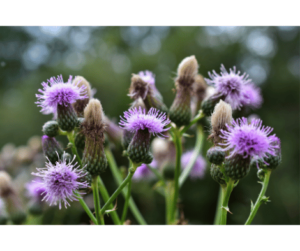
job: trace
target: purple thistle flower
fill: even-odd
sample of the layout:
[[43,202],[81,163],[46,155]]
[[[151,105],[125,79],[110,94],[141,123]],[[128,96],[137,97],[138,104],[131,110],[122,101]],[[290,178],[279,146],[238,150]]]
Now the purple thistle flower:
[[235,65],[232,70],[231,68],[228,72],[222,63],[220,70],[221,69],[220,75],[213,70],[213,73],[208,72],[210,79],[205,79],[208,85],[213,85],[216,89],[216,94],[220,97],[224,98],[224,101],[230,104],[233,110],[238,109],[242,106],[245,101],[244,92],[244,86],[251,82],[246,73],[240,75],[240,71],[237,72]]
[[66,106],[75,102],[75,100],[88,98],[86,92],[86,88],[83,84],[81,87],[77,87],[78,83],[76,84],[72,83],[72,76],[70,76],[67,83],[64,83],[63,80],[62,75],[60,75],[56,78],[52,77],[46,82],[42,82],[43,89],[39,89],[40,94],[35,94],[38,99],[36,103],[40,107],[42,107],[41,112],[44,114],[48,114],[53,113],[56,117],[57,108],[57,104]]
[[46,163],[46,168],[37,168],[38,172],[36,173],[31,173],[34,175],[42,178],[42,181],[37,183],[43,186],[45,190],[42,194],[43,198],[42,201],[47,201],[50,205],[59,205],[59,209],[61,209],[61,205],[63,202],[65,207],[70,206],[69,201],[78,200],[76,195],[74,193],[79,189],[88,187],[88,183],[85,181],[80,183],[79,179],[87,175],[86,171],[79,169],[81,167],[76,164],[78,163],[72,164],[77,156],[74,156],[73,160],[67,164],[64,158],[60,161],[53,165],[50,161]]
[[26,193],[27,197],[31,198],[35,200],[39,200],[43,198],[43,194],[46,190],[44,186],[43,182],[41,178],[37,178],[32,181],[27,183],[25,186],[26,190],[27,190]]
[[219,144],[227,147],[223,151],[231,150],[230,156],[225,157],[228,159],[236,155],[244,156],[242,158],[255,157],[260,160],[264,161],[265,164],[269,164],[263,160],[268,154],[275,155],[278,145],[276,143],[278,139],[275,134],[268,136],[273,130],[273,128],[269,127],[262,126],[262,120],[258,119],[254,119],[248,124],[247,118],[243,117],[232,122],[232,126],[227,126],[227,130],[221,130],[222,135],[220,137],[224,139],[224,143]]
[[[204,158],[200,155],[199,155],[196,160],[194,165],[189,175],[191,179],[203,178],[205,174],[206,166],[207,164]],[[193,154],[193,151],[188,151],[183,154],[181,158],[181,163],[182,169],[185,169],[187,166]]]
[[243,97],[242,103],[244,106],[248,106],[252,108],[259,108],[261,105],[263,101],[261,94],[260,88],[259,88],[252,83],[250,83],[243,86]]
[[162,133],[170,129],[170,127],[168,128],[163,128],[166,126],[171,122],[167,117],[166,114],[154,108],[150,109],[146,115],[146,110],[139,107],[138,109],[134,108],[124,112],[124,118],[121,117],[121,120],[119,124],[123,129],[133,132],[135,132],[139,130],[145,130],[147,129],[151,134],[160,136],[165,137]]
[[[142,165],[137,168],[132,178],[132,179],[137,181],[142,180],[154,178],[155,176],[152,171],[148,168],[146,164],[143,163]],[[157,168],[157,163],[154,159],[149,165],[153,168]]]

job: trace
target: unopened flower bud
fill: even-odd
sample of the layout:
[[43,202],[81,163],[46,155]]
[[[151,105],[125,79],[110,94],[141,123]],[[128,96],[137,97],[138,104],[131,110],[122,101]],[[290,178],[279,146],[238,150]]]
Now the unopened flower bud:
[[232,110],[230,105],[221,100],[220,100],[218,104],[215,106],[214,111],[211,117],[211,128],[212,126],[211,133],[209,137],[210,138],[212,138],[215,144],[221,141],[220,137],[219,137],[221,134],[221,130],[226,130],[226,125],[231,125],[232,119]]
[[42,136],[42,146],[44,154],[49,160],[52,164],[55,164],[61,156],[63,154],[63,150],[62,148],[54,137],[50,137],[46,135]]
[[210,162],[216,165],[221,165],[225,158],[225,154],[224,150],[220,147],[218,146],[217,146],[210,148],[207,152],[207,157]]
[[107,165],[107,161],[106,156],[104,150],[104,145],[105,136],[104,138],[105,125],[103,122],[103,115],[104,117],[102,106],[99,100],[95,99],[91,99],[90,101],[84,110],[84,121],[82,124],[82,131],[86,138],[85,143],[85,147],[83,155],[83,166],[86,166],[86,170],[93,176],[99,175],[106,169]]
[[172,105],[170,109],[169,114],[171,121],[175,123],[178,127],[186,125],[190,122],[192,113],[191,112],[191,98],[192,86],[195,80],[197,74],[198,64],[195,56],[191,56],[184,59],[180,64],[178,68],[178,75],[176,79],[175,85],[176,89],[176,95]]
[[45,136],[46,135],[50,137],[55,137],[57,136],[59,131],[59,127],[57,121],[49,121],[47,122],[46,122],[43,126],[42,130]]
[[224,176],[220,169],[217,165],[211,164],[210,172],[211,176],[213,179],[214,180],[221,185],[226,184],[225,179],[224,181]]
[[275,150],[275,155],[271,155],[270,153],[267,153],[265,159],[264,157],[264,161],[269,165],[266,165],[266,168],[274,170],[281,162],[281,145],[280,140],[278,137],[272,144],[272,145],[278,147]]
[[209,97],[204,100],[201,105],[202,112],[208,117],[213,113],[215,105],[217,104],[220,99],[220,98],[215,95],[213,95]]
[[228,159],[226,159],[224,163],[225,171],[226,176],[234,180],[239,180],[247,176],[250,170],[250,158],[244,158],[243,156],[239,155],[235,155]]
[[12,190],[12,183],[10,175],[6,172],[4,171],[0,171],[0,197],[5,198],[9,196],[13,191]]
[[73,79],[73,84],[79,87],[79,88],[83,86],[85,87],[86,93],[86,98],[82,99],[78,99],[74,104],[73,102],[73,106],[78,116],[81,117],[83,116],[84,109],[92,97],[92,92],[90,83],[83,77],[81,76],[76,76],[74,80]]

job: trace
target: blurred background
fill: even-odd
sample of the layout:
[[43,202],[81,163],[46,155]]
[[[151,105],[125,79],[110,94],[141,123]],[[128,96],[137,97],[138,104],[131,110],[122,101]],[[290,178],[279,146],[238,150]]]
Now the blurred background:
[[[132,73],[137,73],[142,70],[151,70],[156,76],[156,85],[169,108],[174,98],[174,80],[177,66],[184,57],[195,55],[200,65],[199,71],[204,77],[208,77],[207,72],[215,69],[218,73],[221,63],[228,69],[235,65],[242,72],[246,71],[255,84],[261,88],[264,101],[262,108],[243,114],[235,113],[234,117],[256,114],[263,120],[263,124],[273,127],[276,134],[282,141],[282,163],[272,174],[267,194],[272,202],[261,206],[252,224],[299,224],[299,102],[300,52],[299,27],[48,27],[0,27],[0,150],[0,168],[4,169],[13,176],[15,184],[19,186],[20,193],[24,193],[21,180],[30,179],[29,166],[33,161],[26,161],[25,145],[38,148],[38,139],[31,136],[42,136],[41,128],[45,122],[52,119],[52,115],[44,115],[39,112],[35,96],[43,81],[61,73],[66,81],[69,75],[82,75],[97,89],[95,97],[101,100],[106,115],[118,122],[118,118],[128,108],[131,101],[127,95]],[[187,180],[180,193],[184,215],[189,224],[212,224],[216,207],[219,185],[213,181],[207,168],[205,179]],[[255,201],[261,188],[254,169],[241,181],[231,196],[230,209],[233,214],[228,216],[228,224],[244,224],[250,211],[250,200]],[[154,182],[143,181],[133,184],[132,193],[137,204],[148,224],[165,224],[164,198],[153,190]],[[71,208],[59,210],[55,207],[47,207],[41,220],[42,224],[88,224],[88,218],[78,203],[72,203]],[[109,169],[102,177],[110,193],[114,191],[116,187]],[[115,156],[119,165],[127,165],[127,160],[117,151]],[[15,164],[7,163],[8,157],[13,155],[23,159]],[[118,212],[122,213],[123,197],[118,197]],[[40,156],[33,165],[42,165],[43,161]],[[129,211],[128,218],[135,224],[135,220]],[[203,153],[211,144],[206,141]],[[187,141],[187,148],[194,146],[192,142]],[[108,217],[106,223],[112,223]],[[62,137],[61,142],[66,143]]]

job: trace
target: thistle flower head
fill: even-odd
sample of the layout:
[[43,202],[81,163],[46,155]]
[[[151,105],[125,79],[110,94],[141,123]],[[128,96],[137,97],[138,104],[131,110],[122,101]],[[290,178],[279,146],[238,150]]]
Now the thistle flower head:
[[[190,173],[190,176],[192,179],[203,178],[205,174],[206,166],[206,162],[202,156],[200,155],[199,155],[196,160],[194,165]],[[181,165],[184,170],[187,166],[189,162],[192,157],[193,153],[193,151],[188,151],[183,154],[181,158]]]
[[232,122],[232,126],[227,125],[227,130],[221,130],[222,135],[220,137],[224,139],[224,143],[220,143],[220,145],[224,145],[226,148],[223,150],[231,150],[231,154],[225,158],[230,158],[236,154],[242,156],[243,158],[256,157],[261,160],[267,156],[267,154],[275,155],[275,151],[279,146],[273,143],[278,139],[275,135],[270,135],[274,128],[262,126],[262,120],[258,119],[254,119],[248,124],[247,118],[243,117]]
[[88,174],[78,166],[77,163],[73,164],[76,156],[74,156],[73,160],[67,164],[66,159],[63,159],[54,165],[50,162],[46,162],[46,168],[37,168],[38,172],[36,173],[31,173],[34,175],[41,178],[42,181],[36,182],[41,186],[43,186],[45,190],[42,195],[43,195],[43,200],[47,201],[50,205],[57,205],[58,203],[60,210],[63,203],[66,208],[70,206],[69,201],[77,200],[77,196],[73,193],[79,189],[88,187],[87,181],[81,182],[79,180]]
[[70,76],[67,83],[63,82],[62,74],[56,78],[52,77],[46,82],[42,82],[43,89],[39,89],[40,94],[35,94],[38,100],[36,103],[39,107],[43,108],[41,110],[42,113],[47,114],[53,113],[56,114],[57,108],[58,105],[62,105],[66,106],[75,102],[79,99],[85,99],[88,97],[86,93],[86,87],[83,85],[78,87],[77,83],[72,83],[72,76]]
[[25,185],[26,191],[27,198],[28,197],[34,199],[42,199],[42,196],[46,190],[45,189],[44,185],[41,178],[37,178],[30,182],[29,182]]
[[123,129],[133,132],[135,132],[139,130],[145,130],[147,129],[151,134],[155,135],[159,135],[163,137],[164,137],[163,132],[168,130],[171,128],[163,128],[166,126],[170,123],[170,121],[167,117],[166,114],[154,108],[150,109],[146,115],[146,112],[144,108],[143,110],[140,106],[137,110],[137,108],[131,109],[128,111],[124,112],[124,118],[121,117],[121,120],[119,124]]
[[[132,178],[132,179],[137,181],[142,180],[154,178],[155,176],[152,171],[148,168],[146,164],[143,164],[138,167],[137,168]],[[157,164],[155,160],[153,160],[149,165],[153,168],[157,168]]]
[[243,98],[242,103],[244,106],[248,106],[251,108],[259,108],[261,105],[263,101],[261,94],[260,88],[251,83],[248,84],[244,85],[243,90]]
[[212,73],[208,72],[210,79],[205,79],[208,84],[212,85],[216,88],[216,92],[219,96],[224,98],[224,101],[230,104],[233,110],[238,109],[242,106],[245,101],[244,93],[244,89],[245,85],[252,81],[249,79],[247,74],[245,73],[241,75],[240,71],[237,72],[235,65],[232,70],[230,68],[229,72],[225,69],[224,65],[221,65],[221,71],[220,75],[213,71]]

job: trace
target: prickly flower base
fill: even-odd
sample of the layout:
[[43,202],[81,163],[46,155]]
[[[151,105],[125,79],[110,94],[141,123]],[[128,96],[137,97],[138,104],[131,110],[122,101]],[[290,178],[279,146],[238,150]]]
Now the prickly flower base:
[[218,147],[213,147],[208,150],[207,153],[207,157],[210,162],[214,164],[219,165],[224,161],[225,157],[225,152],[221,149],[223,148],[216,146]]
[[190,121],[192,116],[191,109],[191,100],[190,93],[189,89],[185,88],[180,88],[177,92],[176,96],[172,105],[169,112],[169,116],[172,122],[173,122],[179,127],[189,124]]
[[50,137],[54,137],[58,135],[59,129],[59,127],[57,121],[49,121],[47,122],[46,122],[43,126],[42,130],[44,134]]
[[72,105],[70,104],[65,105],[58,105],[57,111],[58,115],[57,119],[59,127],[63,130],[66,131],[71,131],[77,126],[78,122],[76,113]]
[[152,154],[149,152],[150,146],[150,134],[147,129],[145,130],[138,130],[135,134],[131,142],[128,147],[127,152],[128,150],[129,157],[133,163],[143,163],[148,164],[152,162],[153,158]]
[[123,138],[122,143],[125,150],[127,150],[128,147],[135,133],[127,130],[124,130],[123,133]]
[[61,157],[63,153],[63,150],[59,144],[54,137],[49,137],[46,135],[45,134],[42,138],[42,146],[44,154],[49,160],[52,164],[55,164],[59,159],[59,157]]
[[243,158],[242,156],[236,155],[229,159],[225,160],[224,165],[225,169],[225,173],[227,177],[231,178],[234,180],[239,180],[247,176],[250,170],[250,159],[248,158]]
[[215,97],[213,96],[209,98],[204,100],[201,105],[202,112],[207,116],[209,117],[213,113],[215,105],[218,103],[221,98],[222,97]]
[[274,170],[281,162],[281,154],[276,156],[270,155],[272,154],[267,154],[267,157],[264,159],[269,165],[266,166],[266,168]]
[[224,176],[220,169],[217,165],[212,164],[210,170],[211,177],[218,183],[222,185],[222,184],[226,184],[225,179],[224,181]]
[[93,176],[100,175],[101,172],[104,172],[107,167],[107,159],[104,151],[103,144],[102,142],[97,141],[94,139],[90,137],[86,137],[85,147],[82,160],[83,166],[86,166],[86,170]]

